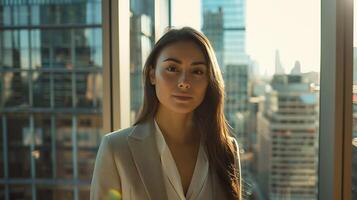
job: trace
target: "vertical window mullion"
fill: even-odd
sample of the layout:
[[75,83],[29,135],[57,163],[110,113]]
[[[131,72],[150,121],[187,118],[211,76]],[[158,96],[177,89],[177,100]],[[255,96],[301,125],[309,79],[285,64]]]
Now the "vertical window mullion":
[[112,46],[111,39],[111,1],[102,1],[102,31],[103,29],[102,38],[102,44],[103,76],[103,98],[102,102],[103,110],[103,132],[107,133],[113,130],[113,117],[112,100],[113,102],[112,95],[113,91],[112,86],[112,66],[111,44]]
[[342,183],[341,187],[342,193],[342,199],[352,199],[352,149],[353,119],[352,121],[353,114],[352,97],[353,89],[353,66],[354,62],[353,55],[353,29],[354,31],[353,22],[353,13],[354,11],[353,0],[344,0],[343,8],[345,29],[344,40],[344,67],[343,65],[344,75],[343,79],[344,81],[343,85],[344,95],[344,104],[343,108],[344,110],[343,133],[342,156],[343,160],[342,179]]
[[6,115],[3,115],[2,118],[2,125],[3,131],[2,129],[3,145],[3,159],[4,175],[4,179],[6,183],[5,184],[5,200],[9,200],[9,186],[8,181],[9,177],[8,168],[8,151],[7,134],[7,124]]
[[[338,1],[340,0],[323,0],[321,3],[321,91],[320,123],[319,152],[319,178],[318,193],[319,200],[327,200],[331,199],[336,200],[344,199],[343,191],[345,190],[343,177],[345,173],[344,159],[344,147],[346,140],[346,134],[351,134],[346,127],[347,121],[352,118],[348,115],[345,109],[352,105],[347,105],[352,99],[351,93],[352,89],[349,91],[345,88],[348,62],[346,62],[346,54],[352,53],[346,49],[346,40],[351,41],[348,37],[350,37],[348,31],[350,25],[346,21],[346,9],[348,0]],[[345,99],[350,97],[350,100]]]

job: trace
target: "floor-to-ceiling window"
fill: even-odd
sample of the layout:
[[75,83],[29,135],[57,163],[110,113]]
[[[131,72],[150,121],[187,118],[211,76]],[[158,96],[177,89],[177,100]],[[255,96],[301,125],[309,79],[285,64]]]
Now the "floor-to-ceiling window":
[[[225,114],[235,133],[240,145],[243,180],[243,195],[245,199],[317,199],[318,177],[319,118],[320,50],[320,1],[311,1],[305,0],[290,2],[275,0],[264,1],[250,0],[201,0],[202,5],[201,9],[202,13],[201,28],[213,44],[224,77],[226,93],[225,106]],[[300,12],[302,7],[305,12]]]
[[101,0],[61,1],[54,1],[50,0],[40,1],[0,1],[0,110],[1,128],[0,133],[1,169],[1,199],[88,199],[91,175],[102,129],[103,68],[102,59],[102,27]]

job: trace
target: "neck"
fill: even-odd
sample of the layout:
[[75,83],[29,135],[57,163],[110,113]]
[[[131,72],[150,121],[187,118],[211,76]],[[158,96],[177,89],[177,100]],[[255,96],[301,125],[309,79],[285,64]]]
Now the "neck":
[[193,113],[187,113],[183,114],[170,111],[159,106],[158,110],[155,117],[156,121],[162,132],[167,143],[182,144],[190,144],[198,141],[199,135],[194,130],[193,117]]

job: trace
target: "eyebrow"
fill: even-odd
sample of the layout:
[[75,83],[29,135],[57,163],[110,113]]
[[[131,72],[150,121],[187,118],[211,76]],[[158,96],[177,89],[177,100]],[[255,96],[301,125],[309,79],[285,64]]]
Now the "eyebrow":
[[[162,61],[165,62],[170,61],[175,62],[179,64],[181,64],[183,63],[179,60],[175,58],[167,58],[164,60]],[[192,63],[190,64],[192,65],[207,65],[206,62],[202,61],[196,61]]]

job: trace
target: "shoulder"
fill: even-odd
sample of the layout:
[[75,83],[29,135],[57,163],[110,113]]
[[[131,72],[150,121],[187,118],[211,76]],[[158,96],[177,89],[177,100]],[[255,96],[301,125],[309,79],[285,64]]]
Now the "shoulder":
[[239,163],[240,158],[240,154],[239,145],[236,138],[235,137],[231,137],[230,135],[229,140],[233,143],[234,149],[234,156],[236,160],[236,162],[238,161]]
[[125,138],[130,135],[130,133],[137,127],[135,126],[131,126],[131,127],[123,129],[120,129],[106,134],[103,136],[109,140],[113,140],[116,139]]
[[229,141],[232,142],[236,149],[237,151],[239,148],[239,146],[236,138],[231,136],[229,136]]
[[126,143],[128,137],[136,127],[137,126],[133,126],[128,128],[122,129],[121,129],[105,134],[102,139],[102,142],[106,144],[106,145],[113,146],[119,146],[124,144],[125,143]]

